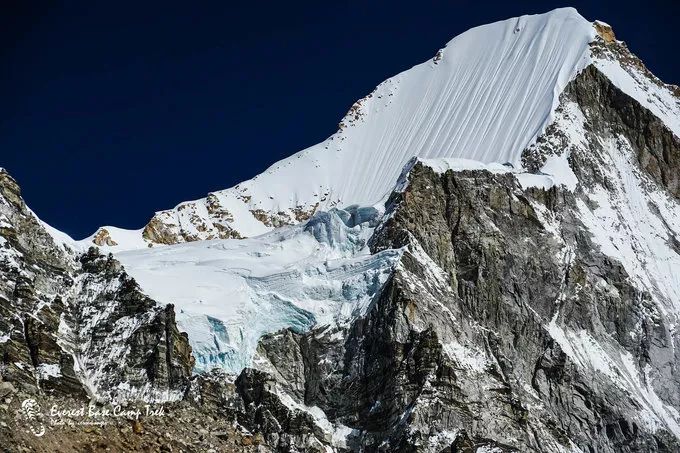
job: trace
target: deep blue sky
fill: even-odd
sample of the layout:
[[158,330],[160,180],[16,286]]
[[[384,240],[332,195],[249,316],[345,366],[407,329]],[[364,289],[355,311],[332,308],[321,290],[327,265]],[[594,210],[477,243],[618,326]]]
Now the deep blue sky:
[[339,120],[354,101],[371,91],[382,80],[429,58],[449,40],[470,27],[523,14],[544,12],[559,6],[575,6],[587,19],[605,19],[658,76],[668,82],[680,82],[678,7],[669,1],[621,2],[485,1],[463,2],[391,1],[273,2],[107,2],[99,1],[65,2],[60,6],[17,0],[5,0],[0,15],[0,164],[19,180],[27,203],[44,220],[77,238],[91,234],[99,225],[110,224],[130,228],[141,228],[156,210],[171,208],[179,202],[205,196],[209,191],[226,188],[255,175],[277,160],[320,141],[335,131]]

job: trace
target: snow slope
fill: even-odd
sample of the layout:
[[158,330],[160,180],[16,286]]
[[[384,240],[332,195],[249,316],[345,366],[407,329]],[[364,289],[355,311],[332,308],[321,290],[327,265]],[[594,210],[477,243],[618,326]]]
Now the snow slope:
[[[246,238],[274,229],[276,223],[298,223],[299,213],[357,204],[367,206],[375,204],[388,194],[404,165],[412,156],[463,158],[489,163],[493,162],[519,164],[521,151],[534,141],[550,121],[562,89],[580,70],[591,63],[589,43],[597,36],[593,26],[572,8],[562,8],[545,14],[524,16],[474,28],[454,38],[431,60],[416,66],[381,83],[372,93],[355,103],[340,124],[339,130],[326,140],[276,163],[261,174],[230,189],[210,194],[208,198],[180,204],[174,209],[157,213],[155,218],[174,238],[173,242],[218,238],[226,225]],[[122,249],[135,248],[140,241],[113,236]],[[276,222],[258,221],[253,213],[265,213],[276,218]]]
[[[523,188],[536,187],[546,189],[556,185],[564,185],[569,187],[573,184],[571,179],[574,177],[565,159],[552,159],[549,161],[550,165],[546,165],[541,174],[537,174],[525,172],[507,165],[502,165],[497,163],[485,164],[481,162],[472,160],[456,158],[437,158],[435,159],[416,159],[412,162],[419,162],[431,168],[436,172],[441,174],[447,171],[484,170],[494,173],[512,173]],[[408,165],[405,170],[410,169]],[[401,178],[405,178],[403,174]]]
[[[429,157],[461,157],[486,163],[497,162],[518,164],[521,152],[549,123],[560,93],[573,76],[590,62],[589,44],[595,37],[593,26],[570,7],[540,15],[524,16],[471,29],[450,41],[437,58],[414,67],[384,82],[345,117],[342,130],[324,142],[302,151],[276,164],[254,179],[238,186],[260,201],[261,208],[275,210],[290,207],[287,203],[313,202],[310,198],[322,188],[329,193],[328,199],[352,204],[369,205],[377,202],[390,190],[404,165],[412,156]],[[289,199],[279,197],[281,193],[289,193]],[[265,203],[269,196],[275,197],[271,203]]]

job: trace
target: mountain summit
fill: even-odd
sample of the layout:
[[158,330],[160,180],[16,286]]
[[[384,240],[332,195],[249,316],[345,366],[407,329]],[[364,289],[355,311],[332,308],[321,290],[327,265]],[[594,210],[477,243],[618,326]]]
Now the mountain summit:
[[[3,390],[50,405],[54,398],[111,403],[159,402],[171,404],[176,417],[163,423],[149,420],[146,450],[165,440],[184,450],[188,444],[228,451],[571,452],[680,452],[680,110],[680,89],[657,79],[604,22],[589,23],[571,8],[479,26],[455,38],[431,60],[387,80],[352,107],[333,136],[278,163],[251,180],[156,214],[139,232],[103,227],[90,238],[76,242],[41,222],[23,201],[16,181],[0,170],[0,353]],[[0,428],[3,444],[35,447],[37,440],[11,420]],[[61,446],[78,435],[53,427],[45,436]],[[132,448],[122,427],[103,427],[110,439]],[[219,424],[215,433],[190,428],[195,422]]]
[[279,225],[297,223],[319,210],[352,205],[374,205],[388,195],[403,166],[413,155],[425,158],[451,157],[520,165],[522,151],[532,144],[553,118],[559,97],[569,81],[585,67],[596,63],[591,47],[599,28],[587,21],[573,8],[564,8],[540,15],[524,16],[474,28],[454,38],[431,59],[383,82],[371,93],[356,102],[340,122],[338,131],[326,140],[274,164],[261,174],[230,189],[209,194],[205,199],[182,203],[172,210],[158,212],[144,229],[133,234],[107,227],[111,242],[102,241],[102,231],[89,238],[101,245],[117,244],[115,250],[214,238],[248,237],[264,233]]

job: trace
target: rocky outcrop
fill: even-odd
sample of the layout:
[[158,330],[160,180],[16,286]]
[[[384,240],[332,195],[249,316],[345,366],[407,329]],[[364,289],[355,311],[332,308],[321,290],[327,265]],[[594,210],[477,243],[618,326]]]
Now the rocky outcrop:
[[229,223],[233,221],[233,217],[225,208],[221,207],[216,197],[209,196],[204,207],[193,202],[184,204],[177,208],[179,212],[167,211],[157,212],[144,228],[142,235],[143,239],[153,244],[174,244],[199,240],[222,239],[238,239],[242,238],[239,232],[233,229]]
[[658,117],[615,86],[611,81],[594,66],[589,66],[570,85],[563,95],[579,105],[588,124],[589,132],[594,136],[601,136],[612,129],[612,125],[616,125],[616,133],[625,137],[634,149],[639,165],[655,181],[667,189],[671,194],[680,199],[680,139],[671,132]]
[[[204,199],[182,204],[173,210],[157,212],[144,228],[142,234],[143,239],[151,244],[163,244],[168,245],[201,240],[224,239],[241,239],[250,235],[253,228],[260,233],[278,227],[300,223],[310,218],[318,210],[319,202],[312,206],[298,206],[292,209],[274,212],[252,207],[248,203],[247,197],[230,199],[231,203],[239,203],[242,216],[252,216],[250,230],[241,232],[236,225],[234,217],[224,204],[224,199],[212,192]],[[253,223],[257,225],[258,221],[260,226],[252,227]]]
[[91,396],[104,401],[113,400],[145,399],[151,401],[157,400],[180,399],[187,389],[193,366],[193,358],[186,334],[179,332],[175,323],[173,305],[161,306],[143,294],[134,280],[125,273],[120,263],[111,256],[101,256],[96,248],[92,248],[81,256],[75,299],[79,303],[70,305],[64,316],[61,330],[63,347],[73,354],[83,379],[87,384]]
[[95,234],[91,241],[98,246],[115,246],[119,244],[111,238],[109,231],[105,228],[100,228]]
[[605,23],[598,21],[594,22],[594,26],[599,36],[603,39],[606,44],[612,44],[616,42],[616,37],[612,27]]
[[186,335],[178,332],[172,306],[161,306],[143,294],[136,283],[112,256],[102,256],[95,247],[80,256],[51,235],[46,228],[25,205],[16,181],[3,170],[0,174],[0,332],[1,378],[26,392],[96,398],[101,400],[137,398],[158,399],[180,399],[187,388],[193,365],[193,359]]

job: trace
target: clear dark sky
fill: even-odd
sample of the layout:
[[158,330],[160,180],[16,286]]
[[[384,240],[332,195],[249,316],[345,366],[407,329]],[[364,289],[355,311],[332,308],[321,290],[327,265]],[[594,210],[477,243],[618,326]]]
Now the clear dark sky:
[[669,83],[680,83],[680,8],[675,1],[616,2],[488,1],[459,2],[395,1],[232,2],[62,1],[60,6],[22,0],[3,1],[0,16],[0,164],[18,179],[28,204],[43,220],[79,239],[92,233],[100,225],[110,224],[128,228],[141,228],[156,210],[171,208],[179,202],[205,196],[209,191],[227,188],[258,173],[277,160],[328,137],[351,104],[383,80],[433,56],[448,40],[471,27],[528,13],[541,13],[560,6],[575,6],[588,20],[601,19],[611,24],[614,29],[660,78]]

